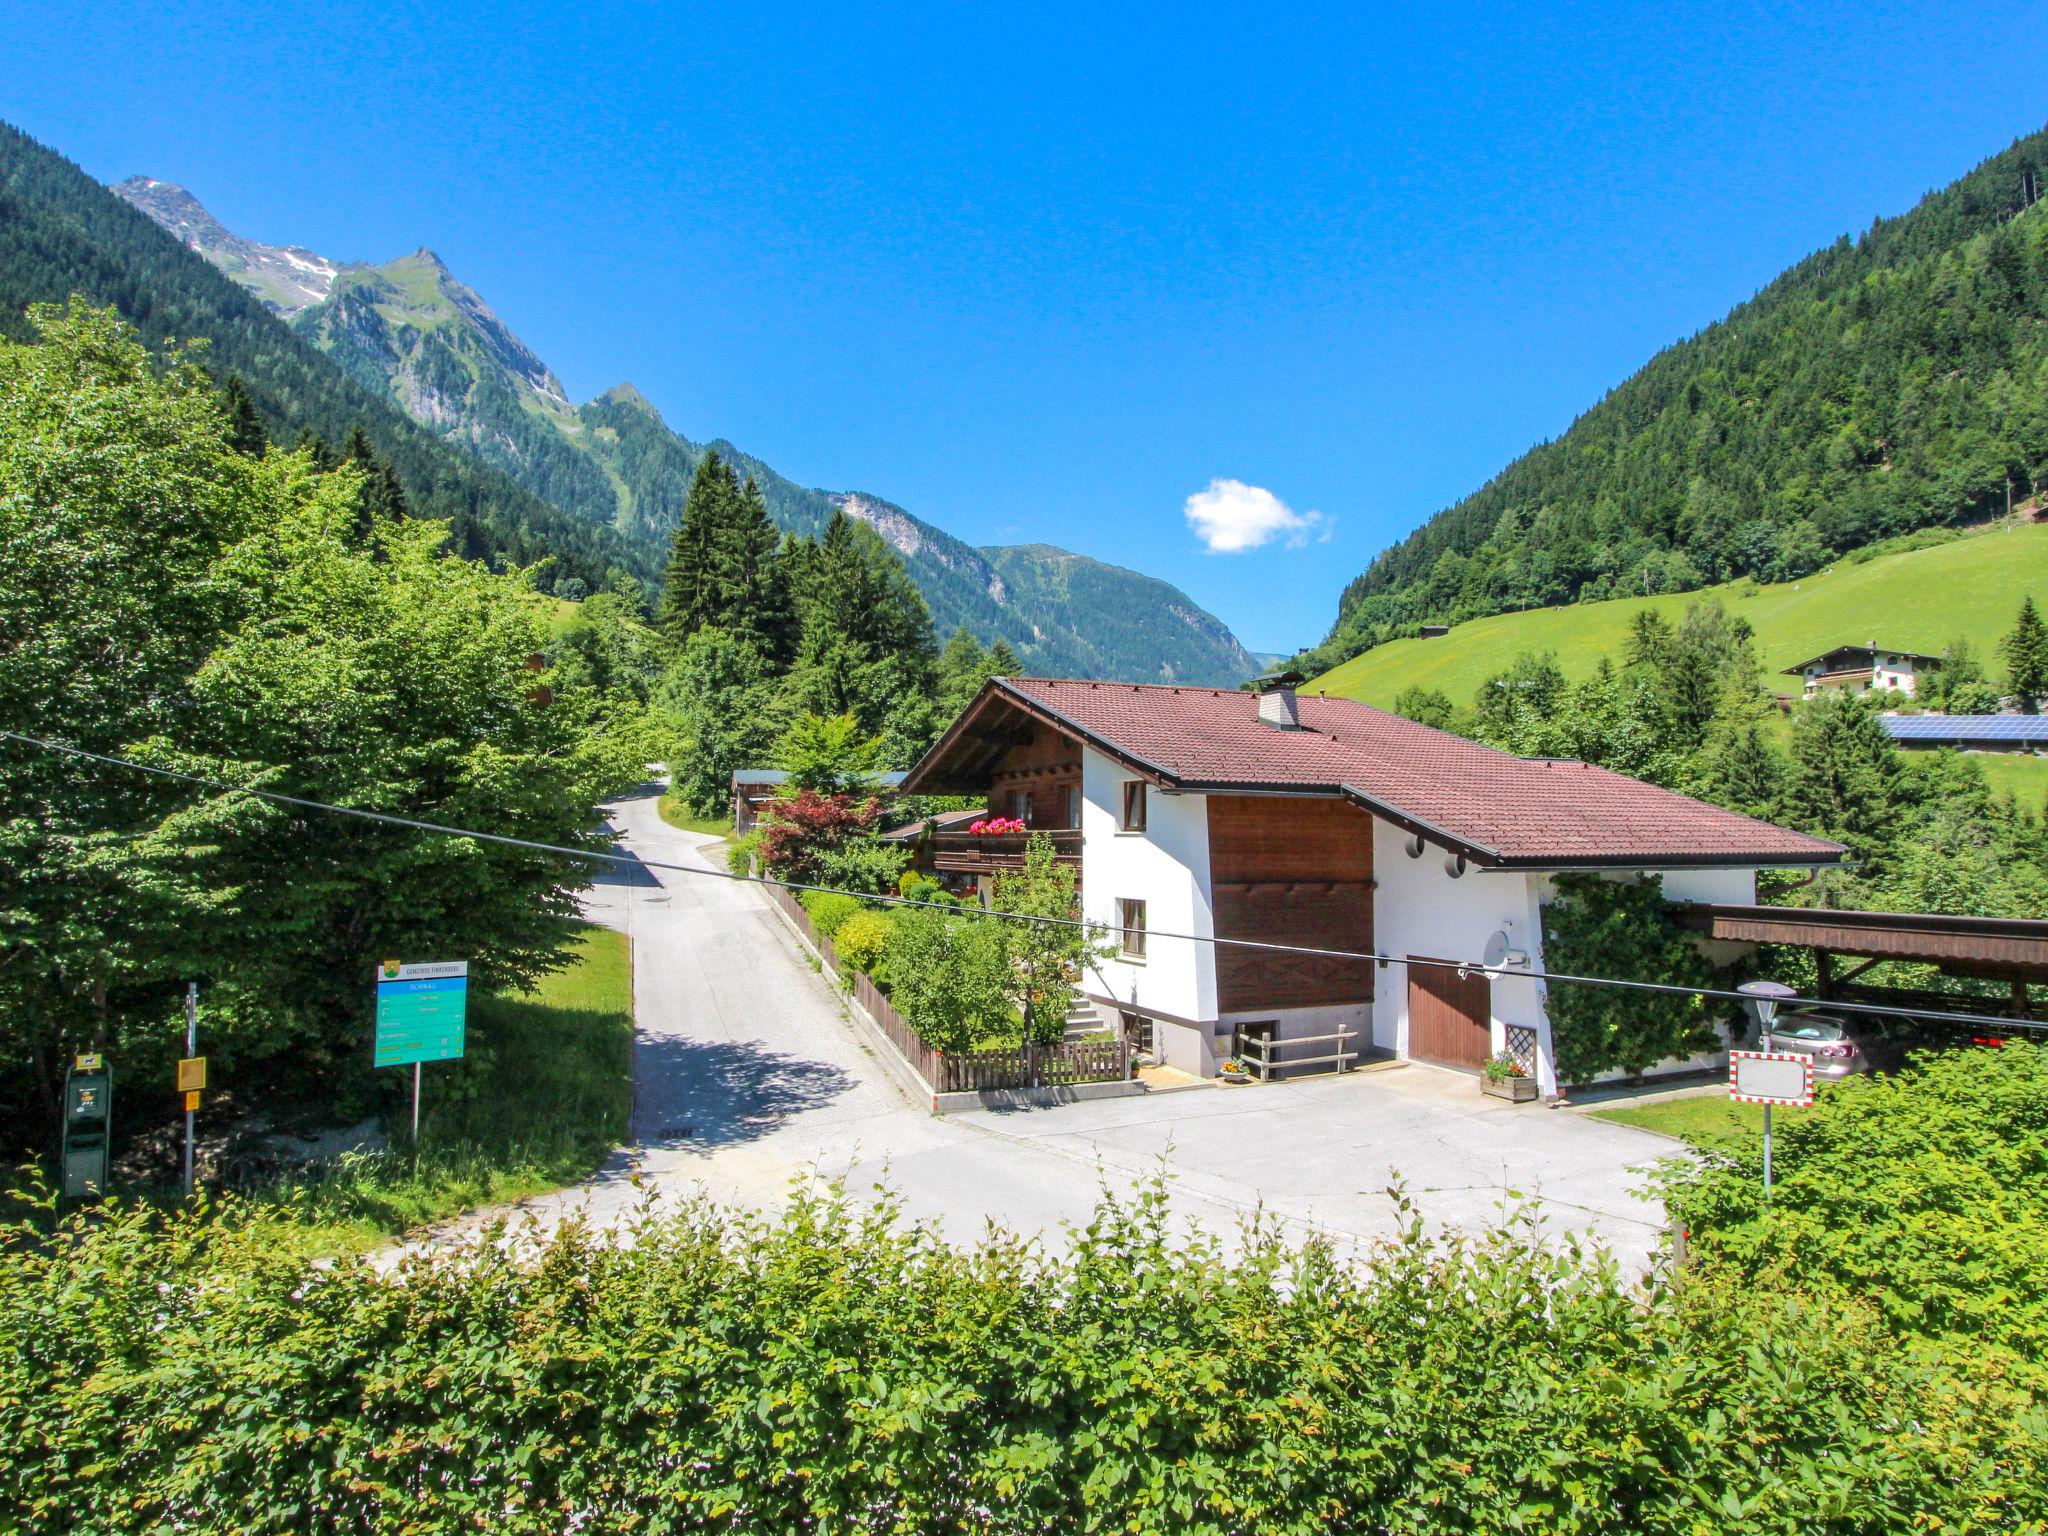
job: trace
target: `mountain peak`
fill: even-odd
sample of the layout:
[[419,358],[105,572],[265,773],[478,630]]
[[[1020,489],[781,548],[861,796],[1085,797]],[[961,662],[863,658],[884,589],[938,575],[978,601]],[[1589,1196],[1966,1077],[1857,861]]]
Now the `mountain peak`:
[[643,413],[658,422],[663,422],[660,412],[644,394],[630,381],[622,381],[603,392],[598,398],[598,403],[609,404]]
[[327,298],[339,273],[347,267],[301,247],[274,247],[250,240],[227,229],[186,187],[137,174],[111,187],[112,192],[143,212],[174,238],[226,272],[274,312],[287,318]]

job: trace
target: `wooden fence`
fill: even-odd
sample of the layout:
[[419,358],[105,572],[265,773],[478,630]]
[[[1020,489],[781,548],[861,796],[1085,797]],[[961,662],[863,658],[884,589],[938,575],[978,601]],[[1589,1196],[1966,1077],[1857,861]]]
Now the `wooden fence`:
[[1040,1088],[1127,1080],[1131,1074],[1130,1046],[1126,1039],[1027,1045],[959,1053],[942,1052],[921,1038],[868,976],[841,963],[829,938],[817,932],[801,903],[781,886],[768,886],[769,896],[817,951],[834,976],[851,977],[851,997],[870,1016],[907,1063],[934,1093]]

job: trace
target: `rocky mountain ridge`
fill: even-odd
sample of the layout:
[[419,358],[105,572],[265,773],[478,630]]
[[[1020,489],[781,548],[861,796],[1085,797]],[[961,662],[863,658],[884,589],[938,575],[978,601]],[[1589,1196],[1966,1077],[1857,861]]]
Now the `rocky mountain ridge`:
[[776,523],[794,535],[819,533],[836,510],[870,523],[898,550],[926,599],[941,636],[963,624],[986,644],[1004,638],[1033,671],[1130,680],[1229,685],[1259,668],[1224,624],[1167,583],[1046,545],[974,547],[879,496],[803,487],[724,441],[698,444],[674,431],[637,387],[622,383],[577,406],[551,369],[427,247],[382,264],[332,260],[302,248],[264,245],[227,231],[184,187],[135,176],[112,189],[260,299],[366,389],[392,402],[416,422],[514,479],[563,511],[615,529],[638,553],[641,569],[658,570],[698,462],[714,446],[760,483]]
[[302,247],[277,247],[250,240],[227,229],[183,186],[136,175],[112,187],[113,192],[149,215],[158,224],[250,290],[272,311],[285,319],[326,298],[343,266]]

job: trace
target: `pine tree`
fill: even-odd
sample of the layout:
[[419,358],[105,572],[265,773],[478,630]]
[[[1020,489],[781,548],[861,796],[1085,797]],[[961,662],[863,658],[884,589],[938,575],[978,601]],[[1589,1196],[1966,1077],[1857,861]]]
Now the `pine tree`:
[[1705,799],[1745,814],[1770,821],[1782,814],[1787,770],[1782,755],[1772,744],[1762,720],[1752,717],[1718,721],[1706,744],[1699,791]]
[[2044,624],[2030,595],[2023,598],[2014,627],[2001,643],[2001,652],[2006,665],[2008,690],[2019,708],[2026,713],[2038,713],[2040,697],[2048,693],[2048,629]]
[[989,675],[990,655],[963,624],[950,636],[938,659],[938,702],[940,713],[949,720],[958,716],[979,691]]
[[227,421],[227,443],[236,451],[252,457],[261,457],[269,445],[268,435],[240,374],[231,371],[222,390],[223,408]]
[[718,604],[712,620],[754,647],[775,671],[792,662],[798,645],[797,618],[788,569],[782,558],[782,537],[770,518],[764,495],[750,475],[732,509],[732,520],[714,552],[718,581]]
[[999,636],[990,648],[988,655],[989,672],[991,676],[1009,677],[1021,675],[1023,668],[1021,661],[1005,640]]
[[292,445],[293,452],[305,452],[309,454],[314,468],[325,473],[336,467],[338,460],[326,443],[309,425],[301,428]]
[[1866,701],[1839,689],[1824,690],[1801,707],[1794,721],[1791,773],[1785,803],[1791,820],[1821,835],[1842,841],[1865,863],[1880,864],[1890,852],[1899,828],[1899,754],[1880,724],[1876,710]]
[[1673,638],[1670,626],[1655,609],[1643,609],[1631,618],[1629,635],[1624,650],[1624,664],[1632,667],[1645,666],[1661,669],[1670,658]]
[[410,515],[410,508],[401,484],[391,466],[378,455],[361,425],[352,425],[344,444],[341,462],[358,466],[364,477],[359,497],[356,530],[359,539],[368,543],[372,529],[379,525],[395,522]]
[[736,524],[740,491],[735,473],[716,450],[710,450],[700,462],[675,533],[655,625],[669,643],[678,649],[698,630],[711,624],[719,606],[721,547],[728,547],[729,534],[721,535]]
[[836,512],[821,539],[801,550],[794,565],[801,604],[802,639],[793,681],[799,707],[821,714],[852,714],[867,732],[883,736],[894,764],[908,764],[928,743],[938,724],[935,707],[936,653],[928,609],[897,555],[872,528]]

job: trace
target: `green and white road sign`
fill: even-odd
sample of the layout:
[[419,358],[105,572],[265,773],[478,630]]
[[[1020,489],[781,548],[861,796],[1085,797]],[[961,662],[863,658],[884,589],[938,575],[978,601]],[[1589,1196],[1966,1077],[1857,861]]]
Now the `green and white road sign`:
[[403,965],[388,961],[377,968],[374,1066],[381,1067],[460,1058],[464,1051],[466,1013],[467,961]]

